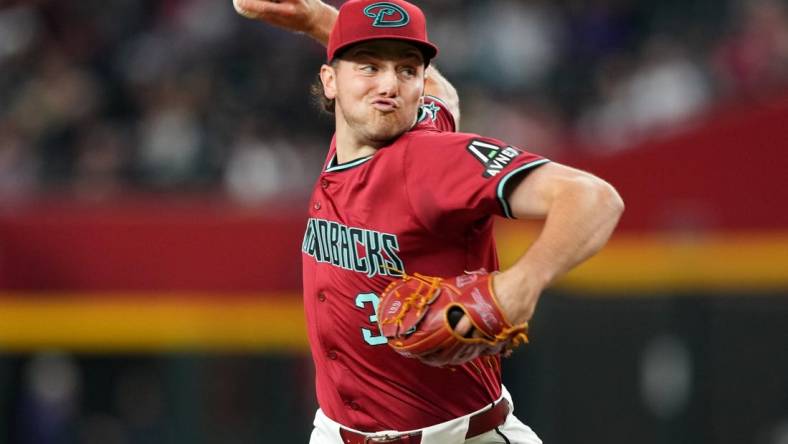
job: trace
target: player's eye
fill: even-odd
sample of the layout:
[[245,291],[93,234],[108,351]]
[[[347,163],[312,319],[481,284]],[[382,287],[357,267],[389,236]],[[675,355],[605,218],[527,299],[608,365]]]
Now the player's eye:
[[416,76],[417,72],[416,68],[410,67],[404,67],[400,69],[400,73],[401,73],[407,77],[412,77]]
[[375,65],[366,64],[359,67],[360,71],[367,73],[374,73],[378,71],[378,69]]

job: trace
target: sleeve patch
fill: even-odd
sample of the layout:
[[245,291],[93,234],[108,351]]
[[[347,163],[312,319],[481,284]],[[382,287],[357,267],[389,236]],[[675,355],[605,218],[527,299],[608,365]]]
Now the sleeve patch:
[[420,115],[418,119],[417,119],[419,123],[426,118],[428,118],[433,122],[437,120],[437,114],[441,109],[434,103],[431,102],[421,105],[420,110]]
[[473,139],[466,147],[467,151],[473,155],[484,167],[483,178],[488,179],[496,176],[508,165],[516,158],[524,152],[512,146],[500,146],[477,139]]

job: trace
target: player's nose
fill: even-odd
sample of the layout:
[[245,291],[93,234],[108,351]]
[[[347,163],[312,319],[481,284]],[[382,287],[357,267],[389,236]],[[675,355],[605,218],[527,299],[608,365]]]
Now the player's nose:
[[378,93],[386,97],[395,97],[398,92],[398,84],[399,80],[394,70],[384,70],[378,77]]

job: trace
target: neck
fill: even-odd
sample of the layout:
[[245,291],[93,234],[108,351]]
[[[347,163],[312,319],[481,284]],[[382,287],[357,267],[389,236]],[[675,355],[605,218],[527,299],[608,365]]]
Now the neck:
[[372,155],[380,148],[386,144],[367,140],[351,128],[342,116],[340,112],[336,114],[336,147],[337,163],[344,163]]
[[380,147],[360,140],[354,136],[350,131],[342,131],[337,126],[336,137],[336,154],[338,163],[346,163],[360,158],[369,156],[374,154]]
[[[373,140],[351,127],[344,118],[338,106],[335,113],[336,118],[335,122],[336,128],[336,154],[338,163],[345,163],[375,154],[381,148],[393,142],[400,134],[389,140]],[[411,128],[417,124],[417,116],[414,116],[413,122]]]

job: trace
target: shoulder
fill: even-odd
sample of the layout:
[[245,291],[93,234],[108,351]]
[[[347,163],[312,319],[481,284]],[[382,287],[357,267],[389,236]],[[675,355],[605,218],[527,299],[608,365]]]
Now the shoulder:
[[456,122],[447,104],[442,100],[433,96],[423,96],[423,103],[419,108],[416,125],[413,130],[436,130],[446,132],[452,132],[456,131]]
[[421,150],[435,151],[439,151],[463,149],[469,149],[477,145],[486,145],[491,148],[505,146],[505,143],[495,139],[486,137],[473,133],[434,131],[415,131],[409,134],[409,147]]
[[415,133],[405,151],[405,160],[410,168],[414,165],[425,165],[432,169],[439,168],[449,174],[458,174],[479,173],[482,179],[503,178],[504,184],[515,175],[532,169],[550,161],[540,155],[512,145],[498,139],[483,136],[473,133],[450,133],[434,131]]
[[[455,164],[459,161],[463,162],[467,159],[478,158],[484,149],[480,144],[487,146],[491,149],[501,146],[502,142],[492,139],[486,138],[474,133],[467,133],[445,132],[436,130],[416,131],[409,133],[405,147],[405,158],[410,161],[421,161],[437,165],[439,161],[448,165]],[[484,155],[490,154],[489,150],[484,152]]]

